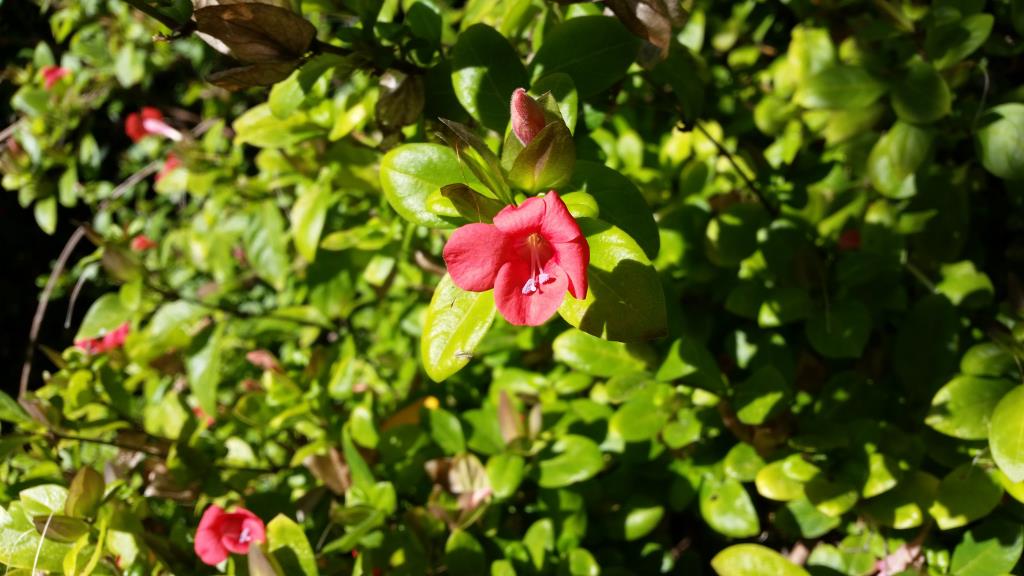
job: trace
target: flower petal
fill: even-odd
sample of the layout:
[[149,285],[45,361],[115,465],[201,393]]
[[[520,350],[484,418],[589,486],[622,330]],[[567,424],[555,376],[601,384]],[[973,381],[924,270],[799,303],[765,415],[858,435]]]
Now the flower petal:
[[554,259],[565,272],[568,278],[568,290],[573,297],[583,300],[586,296],[588,289],[588,282],[589,246],[586,240],[582,236],[575,241],[552,244]]
[[533,197],[526,200],[518,206],[508,206],[501,210],[493,219],[494,225],[508,236],[524,236],[540,230],[545,216],[546,205],[541,198]]
[[453,282],[462,289],[475,292],[490,290],[494,285],[496,274],[507,258],[505,236],[494,225],[475,223],[462,226],[455,230],[444,247],[443,256]]
[[225,560],[228,556],[228,551],[221,543],[220,530],[225,514],[224,510],[218,506],[214,505],[207,508],[201,519],[195,535],[194,551],[203,563],[213,566]]
[[125,121],[125,133],[133,142],[137,142],[143,138],[146,134],[143,124],[143,118],[139,113],[133,112],[128,115]]
[[545,266],[543,271],[551,277],[547,282],[540,285],[535,292],[524,294],[524,287],[531,277],[528,263],[518,260],[514,260],[509,262],[500,269],[495,281],[495,299],[497,308],[504,318],[512,324],[535,326],[543,324],[554,314],[564,299],[568,281],[565,272],[551,259]]
[[552,190],[544,195],[542,200],[546,206],[546,211],[541,226],[541,232],[547,241],[553,243],[573,242],[583,237],[578,224],[556,191]]

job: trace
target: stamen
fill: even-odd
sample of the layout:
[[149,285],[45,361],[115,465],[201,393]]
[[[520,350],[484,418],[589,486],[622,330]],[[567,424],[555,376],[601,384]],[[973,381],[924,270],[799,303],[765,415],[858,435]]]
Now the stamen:
[[244,527],[239,535],[238,540],[239,543],[246,543],[251,541],[251,536],[248,527]]
[[542,236],[536,232],[528,236],[526,240],[526,248],[530,256],[530,276],[522,288],[522,294],[527,295],[540,291],[541,286],[550,282],[554,281],[552,276],[543,271],[540,252],[545,246],[545,242]]
[[522,289],[522,294],[527,295],[537,291],[537,287],[536,284],[535,279],[531,277],[527,281],[524,285]]

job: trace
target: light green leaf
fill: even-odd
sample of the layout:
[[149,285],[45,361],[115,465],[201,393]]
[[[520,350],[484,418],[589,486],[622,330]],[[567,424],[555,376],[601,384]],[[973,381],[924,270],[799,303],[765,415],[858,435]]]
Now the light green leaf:
[[290,259],[288,253],[286,227],[284,216],[273,201],[263,201],[253,212],[245,238],[246,256],[257,274],[279,291],[283,291],[288,279],[290,268]]
[[314,576],[319,575],[315,554],[301,526],[285,515],[279,514],[267,524],[266,529],[268,550],[276,559],[286,574],[291,575]]
[[949,573],[954,576],[987,576],[1008,573],[1015,567],[1024,550],[1024,526],[1017,522],[993,518],[967,531],[961,543],[957,545],[953,553]]
[[995,176],[1008,180],[1024,180],[1024,103],[1008,103],[991,108],[984,113],[979,120],[976,136],[980,151],[980,158],[984,167]]
[[[958,528],[987,515],[997,506],[1003,495],[1004,491],[994,472],[966,462],[953,470],[941,481],[937,498],[928,510],[941,530]],[[1017,424],[1021,426],[1018,411]]]
[[465,440],[461,424],[455,415],[441,408],[435,408],[427,411],[429,428],[431,436],[437,445],[448,455],[460,454],[466,450]]
[[187,358],[186,363],[190,386],[201,408],[209,415],[217,414],[217,391],[221,376],[223,325],[219,325],[212,330],[208,331],[205,341],[201,339],[197,342],[198,346]]
[[468,364],[477,345],[490,328],[496,313],[493,291],[475,293],[462,290],[453,283],[447,273],[436,288],[425,318],[420,347],[422,364],[429,377],[438,382],[445,380]]
[[760,368],[747,380],[737,385],[735,389],[733,398],[738,419],[745,424],[752,425],[759,425],[778,414],[786,408],[793,392],[791,385],[775,367],[767,365]]
[[570,324],[585,332],[611,340],[627,342],[652,339],[663,335],[668,331],[664,294],[659,277],[651,262],[633,239],[620,229],[599,220],[583,218],[578,221],[590,247],[590,264],[588,268],[589,290],[586,299],[580,300],[567,296],[559,310],[560,315]]
[[6,393],[0,390],[0,421],[5,421],[24,426],[30,424],[32,420],[25,410],[19,405],[17,401]]
[[297,252],[309,262],[314,261],[326,218],[327,210],[331,203],[332,196],[328,181],[319,181],[315,183],[308,183],[297,188],[297,197],[290,214],[291,228],[291,233]]
[[323,134],[326,130],[311,122],[308,116],[303,112],[295,112],[286,119],[281,119],[275,116],[268,104],[262,104],[251,108],[236,119],[232,126],[236,135],[235,140],[236,144],[249,144],[261,148],[284,148],[303,141]]
[[860,509],[874,520],[885,526],[890,526],[898,530],[910,529],[920,526],[927,517],[927,513],[938,493],[940,480],[925,472],[915,471],[903,478],[895,488],[862,503]]
[[574,329],[570,329],[557,336],[552,344],[555,360],[564,363],[574,369],[591,375],[608,377],[621,374],[644,371],[648,363],[639,346],[607,341]]
[[989,421],[999,401],[1015,386],[1013,382],[1005,380],[960,375],[950,381],[936,393],[925,423],[944,434],[967,440],[982,440],[989,437]]
[[464,183],[472,187],[479,184],[476,178],[460,165],[458,157],[452,149],[437,144],[415,143],[397,147],[386,154],[381,161],[380,176],[382,187],[389,203],[402,217],[414,223],[434,228],[451,228],[454,224],[430,212],[426,205],[428,197],[432,192],[452,183]]
[[865,69],[858,66],[839,65],[824,69],[810,77],[799,93],[799,103],[806,108],[851,109],[867,107],[880,98],[886,91],[885,85],[870,75]]
[[538,482],[541,487],[548,488],[560,488],[584,481],[598,474],[604,468],[604,461],[599,447],[594,441],[586,437],[572,434],[568,434],[556,440],[549,450],[554,455],[540,461]]
[[1024,416],[1024,386],[1019,386],[1007,394],[1000,400],[993,413],[990,424],[989,445],[994,459],[1000,470],[1013,482],[1024,482]]
[[883,195],[896,199],[905,199],[914,196],[917,192],[916,178],[915,173],[927,158],[933,136],[926,130],[904,122],[898,122],[879,139],[872,149],[868,159],[868,175],[874,188]]
[[760,533],[760,524],[756,510],[749,495],[741,483],[731,478],[719,479],[707,476],[701,486],[699,500],[700,512],[703,519],[713,530],[728,537],[739,538],[753,537]]
[[519,455],[507,453],[493,456],[489,459],[486,465],[486,471],[495,498],[500,499],[510,498],[515,493],[522,481],[525,469],[525,460]]
[[739,544],[728,547],[717,554],[711,561],[712,566],[719,576],[809,576],[808,572],[793,563],[777,552],[759,544]]
[[117,328],[131,318],[131,312],[122,302],[119,293],[113,292],[105,294],[93,302],[85,316],[75,336],[74,341],[99,337]]

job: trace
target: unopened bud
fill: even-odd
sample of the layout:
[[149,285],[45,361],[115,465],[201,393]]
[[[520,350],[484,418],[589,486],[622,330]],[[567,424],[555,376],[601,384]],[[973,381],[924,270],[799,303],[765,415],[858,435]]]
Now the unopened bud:
[[532,98],[526,92],[523,88],[519,88],[514,91],[511,101],[511,113],[512,129],[519,141],[526,147],[533,139],[546,125],[546,120],[543,108]]

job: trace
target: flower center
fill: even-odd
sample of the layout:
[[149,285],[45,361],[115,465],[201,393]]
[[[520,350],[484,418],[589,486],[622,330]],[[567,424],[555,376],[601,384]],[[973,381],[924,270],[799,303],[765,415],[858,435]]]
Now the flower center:
[[538,233],[534,232],[527,237],[525,244],[526,249],[530,262],[530,276],[522,288],[522,294],[527,295],[535,293],[540,291],[542,285],[552,282],[554,279],[548,274],[543,271],[543,265],[547,255],[548,249],[547,244],[543,237]]
[[248,527],[244,527],[238,537],[238,543],[242,544],[250,542],[252,539]]

